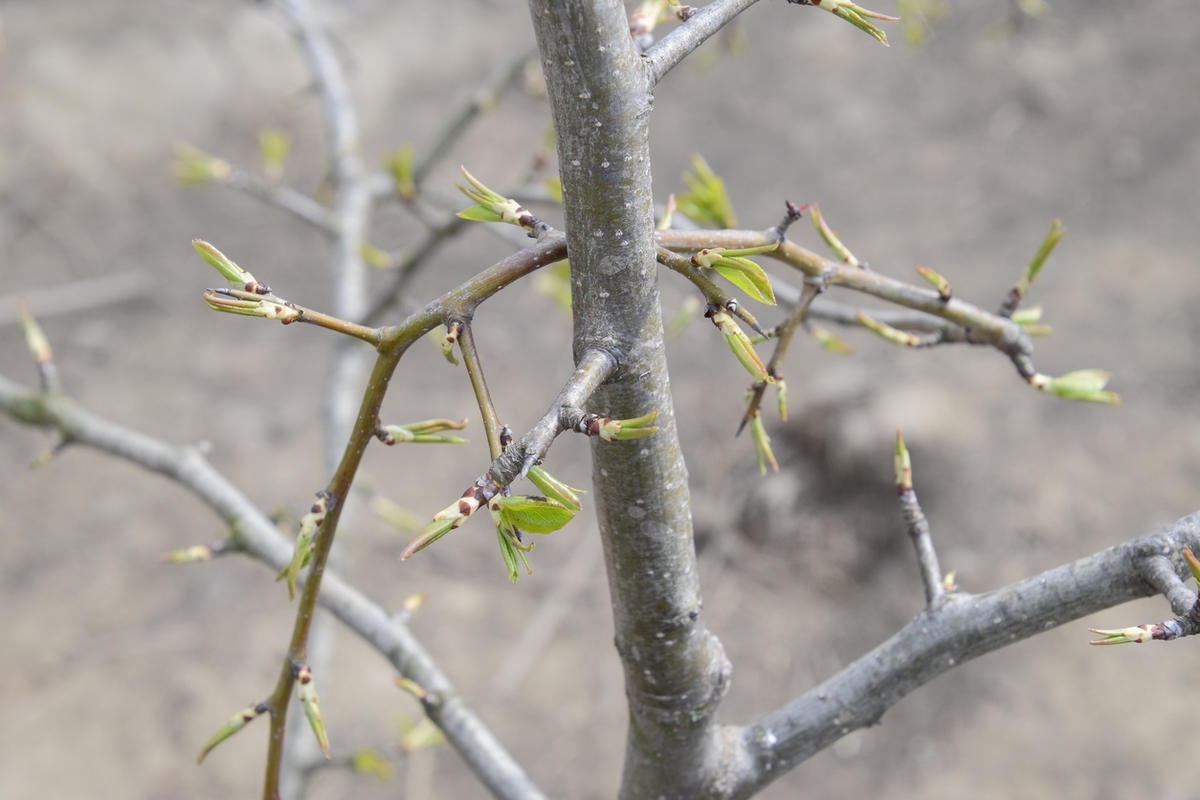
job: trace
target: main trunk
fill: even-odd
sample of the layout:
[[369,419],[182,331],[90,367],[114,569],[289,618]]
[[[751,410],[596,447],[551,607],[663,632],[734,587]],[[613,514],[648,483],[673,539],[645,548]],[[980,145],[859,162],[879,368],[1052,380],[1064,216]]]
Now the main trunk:
[[624,666],[630,719],[622,797],[697,797],[714,775],[719,747],[713,713],[728,685],[730,667],[718,640],[703,625],[691,521],[687,474],[677,435],[665,358],[656,266],[648,136],[651,97],[647,72],[633,46],[624,7],[618,0],[533,0],[530,5],[552,106],[564,196],[573,299],[575,356],[597,348],[612,354],[620,367],[594,399],[592,410],[616,418],[635,417],[657,408],[659,432],[647,439],[597,444],[593,447],[594,493],[606,558],[618,650]]

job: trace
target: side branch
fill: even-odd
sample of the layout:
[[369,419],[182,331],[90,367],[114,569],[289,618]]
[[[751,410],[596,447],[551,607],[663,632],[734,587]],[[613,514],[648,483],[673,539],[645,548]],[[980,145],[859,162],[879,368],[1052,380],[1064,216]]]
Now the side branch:
[[651,85],[657,84],[668,72],[743,11],[755,4],[759,0],[715,0],[692,14],[687,21],[674,29],[643,55],[649,69]]
[[739,744],[728,762],[730,798],[747,798],[780,775],[852,731],[876,723],[884,712],[913,690],[954,667],[979,656],[1095,612],[1157,592],[1144,576],[1146,561],[1169,556],[1177,574],[1184,575],[1188,568],[1179,552],[1200,543],[1200,512],[1151,533],[980,596],[955,592],[945,596],[940,606],[925,610],[899,632],[836,675],[736,733]]
[[[182,484],[231,526],[238,548],[277,571],[292,558],[292,545],[280,535],[271,521],[194,448],[172,446],[139,432],[121,426],[82,409],[67,398],[42,396],[0,376],[0,409],[23,423],[59,430],[69,442],[85,445],[118,457]],[[463,700],[438,666],[405,626],[334,573],[325,574],[318,602],[378,651],[403,675],[430,692],[437,702],[425,705],[426,712],[476,775],[496,796],[506,798],[540,798],[544,796]]]
[[538,422],[491,465],[488,475],[502,485],[506,485],[525,473],[544,458],[555,438],[570,426],[563,418],[563,410],[581,408],[586,405],[599,386],[611,376],[616,367],[615,362],[609,354],[600,350],[589,350],[580,358],[578,366],[564,385],[548,410]]
[[[1026,380],[1032,346],[1029,336],[1019,324],[956,297],[946,300],[937,291],[911,285],[878,272],[832,261],[784,239],[769,257],[785,262],[811,279],[818,279],[825,287],[840,286],[944,320],[963,329],[963,340],[976,344],[988,344],[1008,355]],[[659,245],[675,250],[694,250],[717,247],[753,247],[778,241],[773,231],[702,230],[698,231],[669,230],[657,232]],[[827,304],[814,308],[814,314],[825,311]]]

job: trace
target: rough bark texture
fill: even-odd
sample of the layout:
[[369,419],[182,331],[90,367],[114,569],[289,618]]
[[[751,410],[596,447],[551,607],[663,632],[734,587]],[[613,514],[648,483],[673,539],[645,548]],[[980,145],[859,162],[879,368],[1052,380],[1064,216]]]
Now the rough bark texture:
[[665,358],[654,246],[648,132],[651,99],[649,74],[633,47],[623,4],[614,0],[535,1],[530,4],[552,106],[564,194],[575,320],[574,349],[577,360],[589,350],[605,350],[618,362],[617,372],[595,397],[592,410],[620,419],[659,410],[658,433],[644,440],[597,444],[593,451],[595,493],[614,613],[616,644],[624,665],[630,716],[622,797],[697,797],[717,757],[718,740],[712,716],[729,683],[730,667],[718,640],[704,627],[693,541],[687,475],[677,437]]

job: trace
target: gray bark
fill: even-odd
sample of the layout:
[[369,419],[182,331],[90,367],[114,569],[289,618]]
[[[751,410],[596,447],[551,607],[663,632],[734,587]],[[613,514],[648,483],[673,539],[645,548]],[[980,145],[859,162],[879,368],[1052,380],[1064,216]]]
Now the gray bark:
[[658,433],[643,440],[593,444],[594,495],[604,547],[618,649],[624,666],[630,719],[621,797],[697,797],[718,756],[720,739],[712,716],[729,683],[730,665],[719,642],[704,626],[692,533],[687,474],[677,436],[664,351],[654,241],[648,134],[651,75],[632,45],[624,5],[616,0],[532,1],[530,6],[552,107],[563,188],[574,310],[574,352],[577,360],[590,350],[609,352],[619,368],[594,397],[591,410],[616,418],[629,418],[658,409]]

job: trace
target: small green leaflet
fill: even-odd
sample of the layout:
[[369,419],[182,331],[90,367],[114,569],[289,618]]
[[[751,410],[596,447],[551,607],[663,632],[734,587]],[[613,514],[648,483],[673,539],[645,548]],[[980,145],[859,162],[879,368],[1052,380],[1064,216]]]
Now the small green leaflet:
[[500,499],[499,513],[521,530],[541,534],[551,533],[567,524],[574,516],[574,511],[559,503],[544,497],[530,496],[511,496]]

